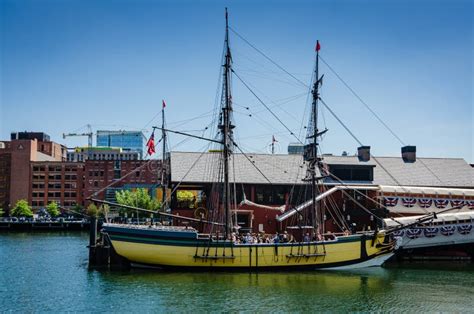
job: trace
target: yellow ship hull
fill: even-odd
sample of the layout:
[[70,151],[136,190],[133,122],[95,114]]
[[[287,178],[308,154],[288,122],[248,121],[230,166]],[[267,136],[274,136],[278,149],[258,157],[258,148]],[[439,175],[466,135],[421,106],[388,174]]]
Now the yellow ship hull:
[[228,241],[218,241],[200,240],[196,238],[180,239],[175,234],[171,236],[164,236],[160,234],[153,236],[153,231],[121,228],[119,229],[105,226],[105,230],[109,235],[113,247],[118,254],[133,263],[152,266],[179,268],[239,268],[244,269],[259,268],[352,268],[374,266],[381,266],[383,262],[393,255],[394,247],[393,243],[384,243],[385,233],[379,233],[373,236],[363,235],[355,235],[339,237],[334,240],[328,241],[304,243],[256,244],[234,244]]

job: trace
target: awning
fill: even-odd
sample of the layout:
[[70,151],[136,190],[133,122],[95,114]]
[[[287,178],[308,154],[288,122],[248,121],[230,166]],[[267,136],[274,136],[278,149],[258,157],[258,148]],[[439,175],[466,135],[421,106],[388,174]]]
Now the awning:
[[379,185],[381,193],[405,194],[413,194],[436,195],[446,195],[465,196],[474,197],[474,189],[444,188],[423,187],[405,186],[397,186]]
[[[461,212],[457,213],[449,213],[441,214],[437,215],[437,218],[428,223],[444,223],[442,222],[450,223],[458,221],[463,221],[467,220],[474,221],[474,212]],[[391,218],[384,219],[384,223],[386,227],[396,227],[400,226],[399,223],[406,225],[416,222],[416,220],[425,216],[412,216],[408,217],[396,218],[391,219]]]

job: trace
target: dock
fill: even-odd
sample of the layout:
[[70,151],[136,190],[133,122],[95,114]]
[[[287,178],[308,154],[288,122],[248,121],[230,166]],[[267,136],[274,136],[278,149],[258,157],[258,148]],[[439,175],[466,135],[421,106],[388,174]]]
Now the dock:
[[89,220],[84,219],[82,220],[66,220],[46,221],[32,220],[18,221],[0,220],[0,232],[20,232],[43,231],[85,231],[89,230],[90,226]]

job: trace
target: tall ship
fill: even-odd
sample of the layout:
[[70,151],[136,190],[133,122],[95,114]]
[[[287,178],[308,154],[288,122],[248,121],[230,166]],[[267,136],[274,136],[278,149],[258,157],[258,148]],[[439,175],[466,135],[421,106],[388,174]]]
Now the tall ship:
[[[351,188],[324,167],[319,144],[322,136],[328,129],[321,130],[318,125],[318,115],[322,77],[319,73],[319,58],[320,45],[318,40],[315,51],[315,66],[311,89],[311,112],[304,145],[304,154],[300,157],[304,160],[306,174],[303,180],[307,192],[293,197],[300,202],[295,206],[283,206],[282,211],[276,218],[277,223],[285,221],[284,228],[276,234],[252,234],[245,232],[238,226],[237,219],[236,185],[232,178],[234,173],[239,171],[234,161],[236,156],[247,159],[250,167],[254,166],[234,138],[233,99],[231,84],[233,77],[239,78],[233,69],[233,63],[229,40],[228,14],[226,9],[225,40],[223,58],[221,100],[215,138],[207,138],[191,135],[190,136],[212,143],[216,178],[211,190],[207,197],[207,210],[195,218],[177,217],[188,222],[187,226],[170,224],[132,225],[127,224],[105,223],[102,232],[110,241],[117,254],[129,260],[131,264],[181,269],[348,269],[381,265],[394,254],[396,242],[393,238],[392,231],[378,229],[355,233],[343,227],[338,233],[326,231],[324,225],[324,213],[323,203],[328,201],[328,197],[336,190],[350,190]],[[330,177],[337,182],[330,186],[324,185],[324,179]],[[156,214],[172,219],[176,216],[164,211]],[[164,140],[167,132],[184,133],[165,129],[164,123],[161,128]],[[254,171],[266,176],[256,166]]]

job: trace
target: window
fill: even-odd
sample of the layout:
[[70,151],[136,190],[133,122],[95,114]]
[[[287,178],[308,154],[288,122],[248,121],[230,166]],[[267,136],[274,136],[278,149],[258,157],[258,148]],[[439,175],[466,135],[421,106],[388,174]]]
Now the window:
[[74,182],[70,182],[72,183],[65,183],[64,188],[67,189],[75,189],[77,186],[78,185]]
[[264,190],[262,186],[256,186],[255,188],[256,202],[262,204],[264,203]]
[[61,172],[61,166],[49,166],[48,169],[49,172]]
[[45,179],[45,175],[33,175],[33,180],[39,180],[44,181]]
[[353,181],[373,181],[373,166],[344,165],[330,165],[329,168],[331,173],[338,178],[342,180]]
[[77,193],[75,192],[64,192],[64,197],[68,197],[75,198],[77,195]]
[[274,191],[274,195],[275,203],[276,205],[280,205],[285,203],[285,192],[283,187],[275,187],[273,193]]
[[48,183],[48,189],[61,189],[61,183]]

